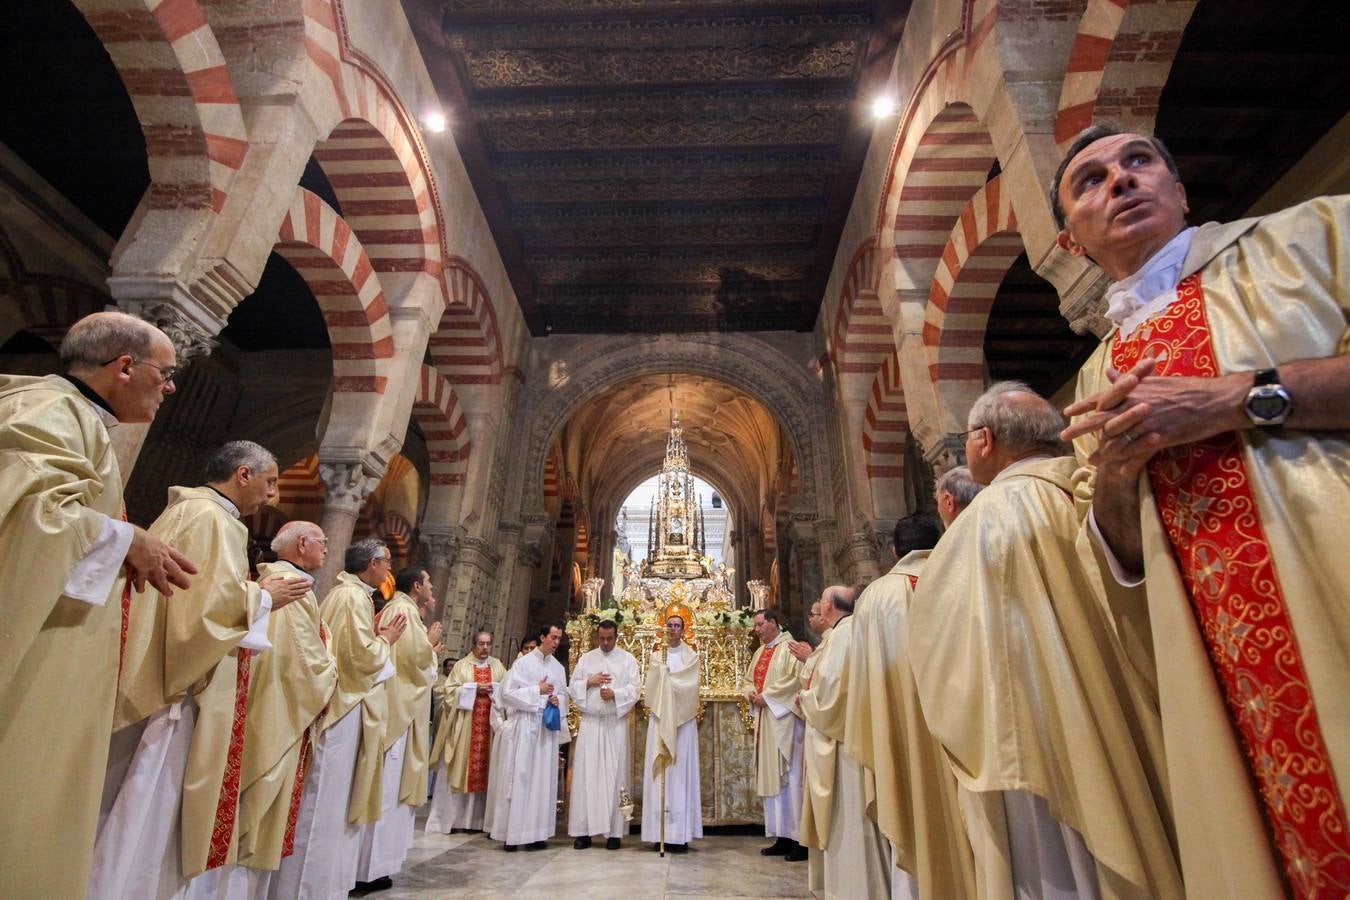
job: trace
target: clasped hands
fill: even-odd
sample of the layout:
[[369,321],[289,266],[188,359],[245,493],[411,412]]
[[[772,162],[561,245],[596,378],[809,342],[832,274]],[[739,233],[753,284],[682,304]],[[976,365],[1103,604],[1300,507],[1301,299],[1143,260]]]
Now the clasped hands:
[[1217,377],[1167,377],[1154,375],[1159,361],[1147,355],[1124,374],[1108,369],[1109,387],[1068,405],[1063,412],[1074,420],[1060,435],[1066,442],[1097,431],[1101,442],[1087,461],[1112,475],[1134,478],[1160,449],[1198,441],[1241,428],[1247,422],[1242,403],[1250,386],[1251,376],[1240,373]]
[[600,695],[602,700],[612,700],[614,696],[613,690],[608,686],[613,679],[611,674],[604,672],[593,673],[586,681],[587,688],[600,686]]
[[767,702],[762,693],[751,690],[746,693],[747,699],[751,705],[761,708],[767,708]]

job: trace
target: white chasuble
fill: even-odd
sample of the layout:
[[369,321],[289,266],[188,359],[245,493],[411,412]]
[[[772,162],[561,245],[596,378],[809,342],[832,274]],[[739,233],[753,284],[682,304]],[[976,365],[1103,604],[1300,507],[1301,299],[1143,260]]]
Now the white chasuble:
[[[552,655],[545,657],[539,649],[517,659],[507,674],[502,699],[511,713],[497,739],[503,745],[499,771],[492,772],[493,779],[502,778],[500,806],[494,813],[490,837],[512,846],[546,840],[555,834],[558,793],[558,749],[566,730],[567,702],[566,677],[561,665]],[[548,703],[548,695],[540,693],[539,682],[545,678],[553,689],[563,723],[560,731],[547,730],[543,721],[544,708]]]
[[[0,572],[9,586],[0,604],[0,721],[0,793],[10,808],[24,811],[0,820],[0,850],[7,891],[33,896],[78,897],[84,894],[92,855],[113,718],[126,581],[120,568],[133,532],[121,522],[122,483],[108,430],[117,420],[62,377],[41,378],[0,375]],[[98,563],[86,578],[75,578],[87,559]],[[81,715],[71,715],[71,699],[77,697]]]
[[643,769],[642,840],[655,843],[661,840],[662,805],[662,781],[665,788],[665,843],[684,844],[703,836],[697,711],[699,687],[699,654],[685,643],[677,647],[669,650],[667,662],[663,665],[657,651],[650,658],[644,701],[650,709]]
[[[627,820],[619,810],[621,792],[629,789],[630,757],[630,713],[638,701],[641,685],[637,662],[630,653],[616,647],[607,654],[596,648],[582,655],[573,673],[569,689],[570,698],[583,714],[572,758],[572,781],[569,802],[568,834],[576,837],[598,835],[622,838],[627,832]],[[613,699],[601,699],[601,686],[588,687],[586,682],[593,675],[603,673],[613,677],[608,686],[613,692]]]

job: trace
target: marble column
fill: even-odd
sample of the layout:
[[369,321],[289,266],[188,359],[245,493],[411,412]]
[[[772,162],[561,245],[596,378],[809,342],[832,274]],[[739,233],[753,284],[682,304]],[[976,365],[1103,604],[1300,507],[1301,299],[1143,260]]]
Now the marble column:
[[517,644],[526,637],[526,630],[534,625],[530,620],[531,611],[531,588],[536,570],[540,567],[543,557],[540,547],[534,543],[520,543],[515,550],[514,568],[507,570],[511,575],[509,582],[509,602],[504,605],[502,629],[508,637]]
[[879,564],[878,549],[871,531],[851,533],[844,539],[835,553],[835,563],[843,584],[868,583],[878,577],[882,570]]
[[319,470],[326,489],[325,504],[320,523],[328,542],[328,555],[315,583],[316,596],[322,598],[333,585],[344,564],[345,553],[352,540],[355,523],[367,499],[379,483],[379,477],[367,471],[365,464],[359,461],[344,461],[324,462],[321,455]]
[[447,652],[454,656],[468,653],[473,631],[491,624],[493,599],[492,588],[503,557],[489,541],[473,536],[466,536],[461,540],[455,560],[451,568],[441,620],[444,624],[444,639]]

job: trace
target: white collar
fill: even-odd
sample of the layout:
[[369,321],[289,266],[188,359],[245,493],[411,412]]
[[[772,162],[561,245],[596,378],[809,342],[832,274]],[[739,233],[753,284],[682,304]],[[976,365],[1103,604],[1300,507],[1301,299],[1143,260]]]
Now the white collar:
[[475,667],[486,667],[490,666],[490,657],[486,659],[478,660],[475,656],[474,661]]
[[1171,300],[1171,295],[1180,280],[1183,266],[1198,227],[1192,226],[1181,231],[1150,257],[1137,271],[1109,285],[1106,294],[1108,306],[1105,317],[1123,328],[1144,307],[1152,308],[1155,301],[1166,296],[1165,304]]
[[212,488],[208,485],[206,489],[210,491],[211,499],[215,500],[220,506],[237,519],[241,518],[241,513],[239,508],[232,500],[216,489]]
[[787,633],[781,629],[776,637],[765,646],[770,647],[774,647],[787,637]]

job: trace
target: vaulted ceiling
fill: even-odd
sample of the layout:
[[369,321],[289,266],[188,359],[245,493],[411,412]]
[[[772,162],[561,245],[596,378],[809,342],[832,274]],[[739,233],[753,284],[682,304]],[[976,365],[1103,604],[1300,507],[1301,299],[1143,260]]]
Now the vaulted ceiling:
[[870,135],[870,95],[888,76],[909,0],[840,0],[811,4],[776,0],[402,0],[533,333],[809,329],[813,326]]
[[559,438],[567,470],[575,477],[586,504],[596,511],[615,512],[634,486],[660,470],[667,443],[672,408],[680,415],[692,473],[711,482],[723,492],[735,515],[754,514],[790,458],[791,451],[779,422],[761,402],[724,381],[695,375],[653,375],[633,378],[596,395],[569,420]]

